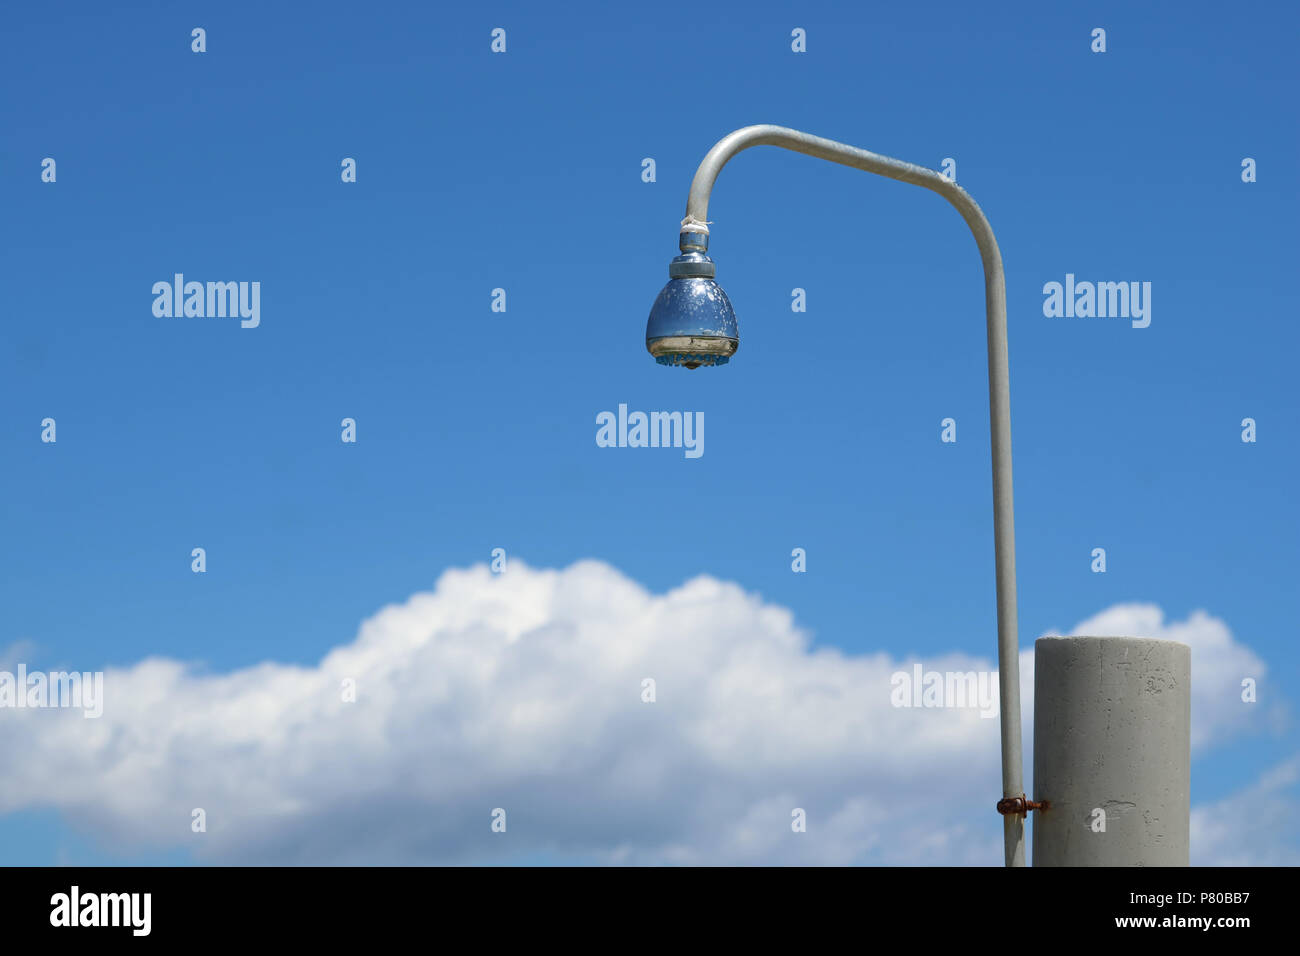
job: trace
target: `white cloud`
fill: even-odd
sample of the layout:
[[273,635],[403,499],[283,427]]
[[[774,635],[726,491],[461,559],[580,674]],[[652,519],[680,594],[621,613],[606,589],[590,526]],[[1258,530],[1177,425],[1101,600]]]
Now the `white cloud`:
[[1262,723],[1277,728],[1284,715],[1274,694],[1260,693],[1258,700],[1272,703],[1247,703],[1242,700],[1242,680],[1249,677],[1262,686],[1267,670],[1265,663],[1248,647],[1236,641],[1226,623],[1200,610],[1192,612],[1186,620],[1166,623],[1161,607],[1148,603],[1127,603],[1113,606],[1078,624],[1070,633],[1075,635],[1144,637],[1179,641],[1191,647],[1192,745],[1194,753],[1244,730],[1261,729]]
[[1265,772],[1254,784],[1217,802],[1193,808],[1191,819],[1191,864],[1209,866],[1300,866],[1300,827],[1297,823],[1297,810],[1300,806],[1300,753]]
[[[259,863],[400,863],[479,862],[536,857],[636,863],[1000,863],[998,720],[981,719],[977,710],[903,709],[890,705],[891,675],[914,661],[810,648],[790,613],[732,585],[704,576],[657,596],[603,563],[587,560],[560,571],[531,569],[515,559],[500,577],[482,567],[445,572],[433,590],[382,610],[313,668],[266,663],[218,676],[172,660],[151,659],[105,675],[103,718],[50,710],[1,712],[0,759],[9,770],[0,795],[0,813],[34,807],[55,807],[113,848],[192,848],[201,861]],[[1259,662],[1194,614],[1185,633],[1233,661]],[[991,671],[992,660],[954,654],[923,660],[926,671]],[[508,833],[491,833],[491,810],[507,809]],[[190,833],[191,809],[206,810],[208,833]],[[808,832],[791,833],[791,810],[807,811]],[[641,680],[655,678],[658,702],[642,703]],[[343,679],[357,681],[357,703],[340,701]],[[1032,653],[1021,659],[1031,688]],[[1107,612],[1086,625],[1104,626]]]

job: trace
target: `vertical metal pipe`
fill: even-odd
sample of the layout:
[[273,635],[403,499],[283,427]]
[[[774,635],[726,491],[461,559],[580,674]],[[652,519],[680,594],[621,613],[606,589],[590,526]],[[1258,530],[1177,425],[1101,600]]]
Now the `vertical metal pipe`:
[[[940,194],[956,207],[974,235],[984,266],[992,459],[1003,798],[1023,795],[1021,721],[1009,392],[1004,271],[994,232],[977,204],[964,190],[935,171],[791,129],[770,125],[757,125],[739,129],[720,140],[706,155],[692,180],[682,235],[706,229],[710,192],[721,169],[737,152],[755,145],[772,145],[924,187]],[[1004,854],[1006,866],[1024,866],[1024,814],[1005,814],[1004,819]]]
[[1050,805],[1034,812],[1033,866],[1187,866],[1189,858],[1190,713],[1190,648],[1180,642],[1128,637],[1069,637],[1038,639],[1035,658],[1034,798]]

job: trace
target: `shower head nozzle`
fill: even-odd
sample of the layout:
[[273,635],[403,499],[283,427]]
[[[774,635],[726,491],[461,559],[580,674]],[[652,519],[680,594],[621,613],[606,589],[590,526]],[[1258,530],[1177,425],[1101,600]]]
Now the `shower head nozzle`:
[[646,347],[659,364],[692,369],[726,364],[738,348],[738,328],[733,308],[726,294],[715,280],[715,265],[707,255],[707,234],[683,232],[681,242],[682,254],[673,259],[669,268],[670,279],[656,298],[647,323]]

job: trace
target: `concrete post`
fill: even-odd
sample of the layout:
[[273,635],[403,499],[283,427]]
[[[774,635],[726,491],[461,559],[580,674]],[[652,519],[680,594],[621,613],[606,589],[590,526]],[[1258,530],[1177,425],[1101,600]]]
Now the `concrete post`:
[[1190,647],[1179,642],[1129,637],[1048,637],[1035,641],[1035,663],[1033,800],[1049,802],[1049,808],[1033,811],[1032,860],[1033,866],[1187,866],[1189,862],[1190,712]]

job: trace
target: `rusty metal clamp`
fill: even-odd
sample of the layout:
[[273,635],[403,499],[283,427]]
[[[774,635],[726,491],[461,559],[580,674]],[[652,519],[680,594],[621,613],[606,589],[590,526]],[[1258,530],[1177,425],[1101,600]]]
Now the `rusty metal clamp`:
[[1036,802],[1029,799],[1023,794],[1017,797],[1008,797],[1001,800],[995,805],[997,810],[1001,815],[1016,814],[1026,814],[1030,811],[1035,810],[1047,809],[1049,805],[1048,801]]

